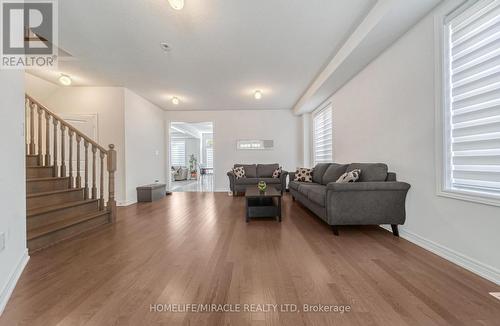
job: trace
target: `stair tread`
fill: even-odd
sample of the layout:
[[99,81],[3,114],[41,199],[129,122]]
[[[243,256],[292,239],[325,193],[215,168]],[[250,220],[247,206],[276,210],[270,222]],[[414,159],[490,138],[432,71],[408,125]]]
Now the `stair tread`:
[[30,198],[43,196],[55,194],[68,192],[79,191],[84,190],[84,188],[71,188],[60,190],[59,190],[44,192],[35,193],[31,194],[27,194],[26,198]]
[[29,178],[25,181],[28,182],[32,182],[47,181],[58,180],[69,179],[69,177],[43,177],[41,178]]
[[26,154],[27,157],[38,157],[38,154]]
[[40,166],[28,166],[25,168],[49,168],[53,169],[54,167],[53,165],[49,166],[45,166],[41,165],[42,166],[38,165]]
[[58,222],[54,223],[41,227],[32,230],[28,230],[27,235],[27,239],[31,240],[50,233],[84,222],[109,213],[108,211],[104,210],[105,211],[100,211],[75,217]]
[[98,199],[89,199],[87,200],[77,201],[60,204],[43,207],[36,208],[27,210],[27,217],[34,216],[54,211],[71,207],[74,207],[98,201]]

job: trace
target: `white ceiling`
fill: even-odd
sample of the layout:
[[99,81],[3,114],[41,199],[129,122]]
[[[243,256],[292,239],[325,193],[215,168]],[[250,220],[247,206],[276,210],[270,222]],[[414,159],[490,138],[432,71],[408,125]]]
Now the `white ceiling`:
[[[291,109],[298,114],[313,110],[344,84],[434,7],[441,0],[189,0],[185,0],[185,8],[179,12],[170,7],[167,0],[59,0],[59,27],[60,47],[74,57],[61,59],[58,71],[35,71],[31,73],[55,83],[61,72],[72,75],[75,86],[121,86],[129,88],[166,110]],[[261,89],[264,95],[260,101],[253,99],[253,91]],[[173,49],[165,53],[160,47],[160,42],[167,42]],[[182,102],[176,106],[171,103],[172,96],[178,97]]]
[[[198,110],[231,109],[291,109],[315,77],[377,1],[375,0],[225,0],[186,0],[185,8],[181,11],[172,10],[167,0],[59,0],[60,33],[60,47],[74,56],[74,59],[60,62],[60,71],[71,74],[77,86],[123,86],[129,88],[165,109],[194,109]],[[34,74],[53,81],[57,80],[58,72],[34,72]],[[252,97],[254,89],[263,89],[264,97],[258,102]],[[159,44],[164,41],[172,46],[171,52],[163,52]],[[175,106],[170,103],[171,95],[181,98],[181,105]]]

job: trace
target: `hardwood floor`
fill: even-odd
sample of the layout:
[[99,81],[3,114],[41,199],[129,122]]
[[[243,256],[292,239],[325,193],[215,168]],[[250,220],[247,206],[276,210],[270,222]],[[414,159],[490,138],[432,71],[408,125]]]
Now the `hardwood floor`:
[[[283,202],[283,223],[264,219],[245,222],[244,197],[228,197],[225,193],[177,193],[159,202],[135,205],[119,209],[117,223],[57,245],[32,256],[0,321],[1,325],[293,325],[500,325],[500,302],[487,292],[500,292],[500,287],[477,276],[377,227],[340,227],[340,237],[334,237],[329,227],[286,195]],[[150,312],[154,304],[158,312],[169,304],[185,304],[190,303],[231,304],[297,304],[300,311],[304,304],[349,305],[352,311],[343,313],[272,312],[212,313]]]

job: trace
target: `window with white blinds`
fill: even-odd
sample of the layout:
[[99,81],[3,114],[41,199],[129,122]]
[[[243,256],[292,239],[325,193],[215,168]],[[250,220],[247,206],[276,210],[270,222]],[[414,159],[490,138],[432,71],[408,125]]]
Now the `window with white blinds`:
[[207,160],[206,164],[208,168],[213,168],[213,149],[214,148],[210,147],[206,149],[206,154]]
[[185,146],[186,148],[185,140],[171,140],[171,165],[174,166],[181,166],[185,167],[186,165],[186,159]]
[[445,190],[474,196],[500,199],[500,0],[482,0],[478,1],[469,1],[448,16],[445,21],[445,66],[446,70],[445,83],[445,140],[446,144],[445,163]]
[[328,162],[332,162],[333,158],[333,138],[332,131],[333,133],[332,120],[332,107],[328,105],[328,107],[319,111],[313,115],[313,146],[314,164],[319,163]]

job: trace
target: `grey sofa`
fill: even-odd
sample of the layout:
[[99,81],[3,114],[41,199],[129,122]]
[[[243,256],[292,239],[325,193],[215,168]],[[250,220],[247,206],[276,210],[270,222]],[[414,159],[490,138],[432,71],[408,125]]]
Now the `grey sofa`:
[[[313,170],[312,183],[294,181],[295,172],[290,174],[289,190],[294,200],[298,201],[308,208],[331,226],[334,234],[339,235],[337,226],[346,225],[370,225],[391,224],[394,236],[398,236],[398,225],[404,224],[406,216],[405,209],[405,201],[410,185],[396,180],[396,174],[388,172],[387,164],[377,163],[358,163],[348,164],[322,163],[316,165]],[[344,173],[356,169],[361,169],[360,179],[356,182],[343,184],[334,182]]]
[[244,168],[246,176],[245,178],[237,179],[231,170],[227,174],[229,179],[230,189],[233,193],[245,192],[247,187],[252,186],[256,186],[260,180],[267,182],[268,186],[272,186],[283,193],[286,188],[286,183],[288,172],[283,170],[280,178],[273,178],[272,175],[275,170],[279,168],[279,164],[235,164],[234,168],[242,166]]
[[175,181],[180,181],[187,180],[188,174],[188,170],[186,167],[178,166],[172,166],[171,170],[172,176],[172,180]]

